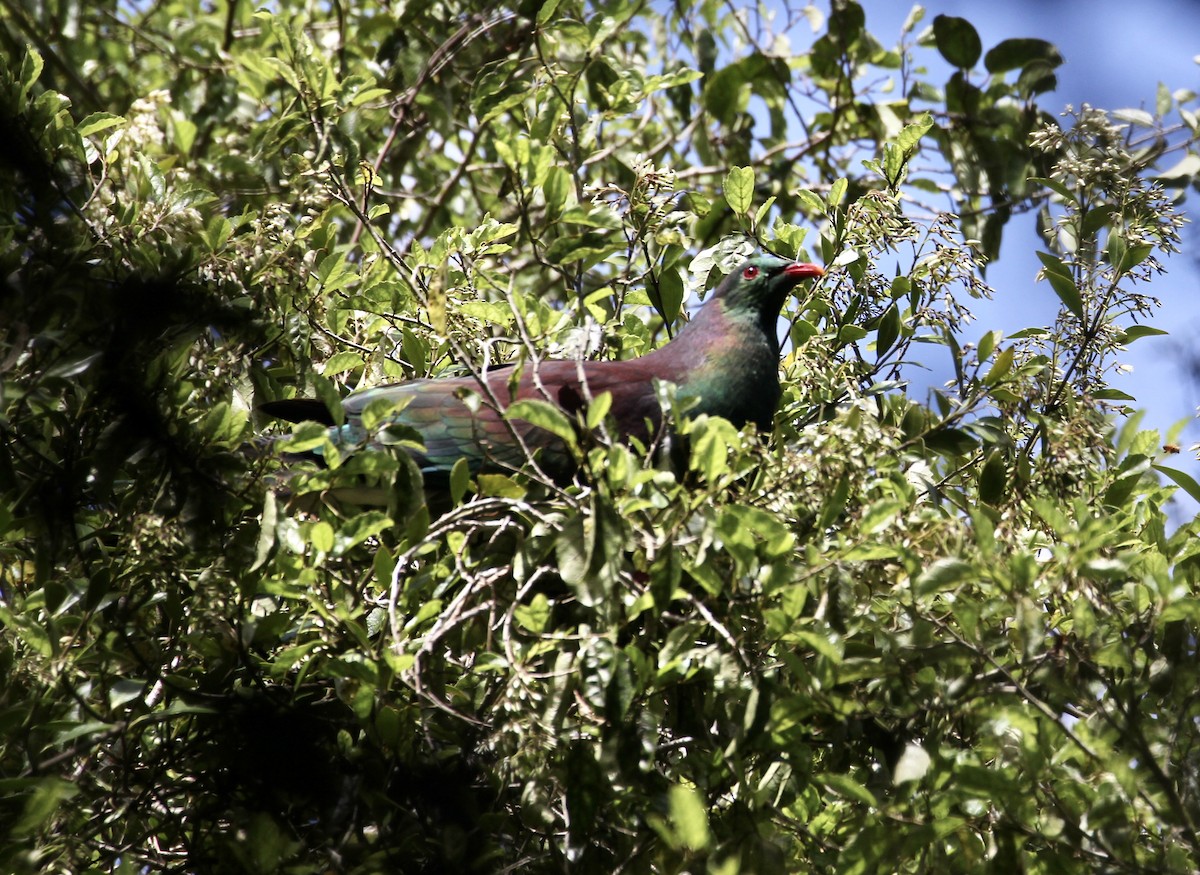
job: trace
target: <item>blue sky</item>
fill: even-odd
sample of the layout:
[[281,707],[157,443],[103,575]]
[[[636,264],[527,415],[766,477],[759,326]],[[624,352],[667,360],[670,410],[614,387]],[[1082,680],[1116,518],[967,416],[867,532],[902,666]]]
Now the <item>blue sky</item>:
[[[1064,56],[1057,91],[1042,98],[1044,108],[1087,103],[1106,109],[1134,107],[1152,110],[1159,81],[1173,91],[1184,87],[1200,93],[1200,3],[1190,0],[1144,0],[1136,4],[1111,0],[1058,0],[1054,2],[971,2],[946,0],[927,4],[926,22],[939,13],[959,15],[974,23],[986,47],[1008,37],[1039,36],[1056,44]],[[1167,262],[1168,273],[1148,288],[1164,305],[1153,324],[1170,332],[1170,336],[1141,339],[1121,359],[1134,367],[1130,375],[1115,378],[1114,385],[1137,398],[1137,406],[1147,410],[1143,425],[1164,432],[1180,419],[1193,418],[1184,434],[1184,448],[1200,440],[1200,429],[1194,419],[1200,400],[1200,390],[1181,365],[1181,348],[1195,348],[1200,323],[1200,198],[1194,191],[1181,207],[1193,223],[1184,229],[1182,251]],[[1031,221],[1014,237],[988,278],[998,295],[988,308],[977,308],[981,325],[988,325],[1019,309],[1019,321],[1032,322],[1031,315],[1052,312],[1058,305],[1046,285],[1032,283],[1038,267],[1033,255],[1036,243]],[[906,12],[903,3],[867,2],[868,23],[876,33],[896,32]],[[1200,464],[1186,451],[1171,463],[1200,478]],[[1012,307],[1018,297],[1022,306]]]
[[[931,0],[918,31],[929,25],[938,13],[967,18],[978,29],[985,49],[1011,37],[1040,37],[1057,45],[1066,62],[1058,69],[1058,90],[1040,97],[1042,107],[1052,113],[1085,103],[1104,109],[1141,108],[1153,111],[1159,81],[1173,91],[1183,88],[1200,91],[1200,3],[1195,0],[1144,0],[1136,4],[1115,0],[1006,0],[997,3],[974,0]],[[1200,197],[1193,191],[1181,208],[1193,223],[1184,229],[1182,252],[1165,262],[1169,273],[1144,289],[1161,300],[1163,306],[1151,324],[1170,332],[1170,336],[1141,339],[1120,360],[1134,368],[1131,374],[1114,377],[1113,386],[1137,398],[1136,406],[1147,411],[1141,427],[1158,429],[1164,434],[1178,420],[1193,418],[1181,439],[1185,452],[1168,463],[1200,478],[1200,464],[1186,448],[1200,440],[1200,428],[1194,419],[1200,400],[1200,388],[1182,367],[1182,348],[1196,349],[1200,325]],[[1030,216],[1015,219],[1006,230],[1002,258],[989,268],[987,280],[997,293],[993,301],[973,303],[978,333],[997,327],[1008,332],[1053,321],[1059,302],[1047,284],[1034,282],[1039,266],[1034,253],[1042,247]],[[867,29],[885,45],[894,45],[912,5],[892,0],[861,0],[867,16]],[[939,61],[931,49],[918,59],[931,67]],[[1184,496],[1179,510],[1194,514],[1198,508]],[[799,50],[803,42],[797,33],[792,44]],[[828,12],[828,1],[816,4]]]

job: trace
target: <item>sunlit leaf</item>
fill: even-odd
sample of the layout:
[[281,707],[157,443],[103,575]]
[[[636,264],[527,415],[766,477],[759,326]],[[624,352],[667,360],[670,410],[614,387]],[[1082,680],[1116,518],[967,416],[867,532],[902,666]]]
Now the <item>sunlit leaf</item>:
[[1083,305],[1079,290],[1070,271],[1060,259],[1048,253],[1038,252],[1038,256],[1045,269],[1045,275],[1059,299],[1068,310],[1079,319],[1084,319]]
[[939,15],[934,18],[933,30],[938,50],[950,64],[963,69],[968,69],[974,66],[982,52],[982,45],[977,31],[966,19],[945,15]]
[[988,51],[984,59],[986,69],[991,73],[995,74],[1021,68],[1035,61],[1043,62],[1052,67],[1060,65],[1064,59],[1053,44],[1044,40],[1032,38],[1011,38],[1002,41]]
[[753,201],[754,185],[754,172],[752,167],[733,167],[728,171],[723,184],[723,191],[731,209],[740,214],[748,213]]

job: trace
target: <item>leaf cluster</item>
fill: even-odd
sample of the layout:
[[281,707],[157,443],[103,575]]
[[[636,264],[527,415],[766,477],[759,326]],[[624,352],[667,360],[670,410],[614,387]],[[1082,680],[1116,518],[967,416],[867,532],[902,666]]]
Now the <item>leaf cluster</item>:
[[[795,52],[767,13],[693,1],[662,8],[626,2],[302,4],[285,12],[180,0],[112,9],[12,0],[1,26],[0,116],[9,135],[0,153],[0,626],[0,868],[11,872],[803,871],[1191,872],[1200,862],[1196,647],[1199,619],[1197,522],[1168,519],[1175,490],[1200,499],[1200,485],[1168,463],[1176,437],[1140,430],[1131,400],[1109,384],[1127,345],[1157,332],[1145,287],[1179,239],[1175,205],[1198,175],[1194,94],[1161,92],[1153,115],[1083,110],[1061,122],[1042,108],[1061,57],[1044,40],[1008,40],[986,50],[969,21],[913,11],[893,48],[878,41],[856,2],[789,11],[813,26],[812,51]],[[282,464],[253,409],[259,401],[302,393],[337,402],[352,387],[558,358],[630,358],[660,345],[741,254],[760,248],[829,265],[828,277],[785,309],[784,399],[771,436],[689,412],[660,386],[672,428],[632,447],[613,441],[607,394],[568,410],[533,400],[510,412],[559,435],[579,474],[565,483],[533,456],[520,470],[453,471],[428,494],[397,430],[390,448],[339,455],[322,428],[300,426],[286,451],[325,450],[325,469]],[[1063,304],[1057,320],[1010,335],[971,327],[970,311],[1011,215],[1039,212],[1044,288]],[[949,361],[950,381],[926,390],[916,377],[934,356]]]

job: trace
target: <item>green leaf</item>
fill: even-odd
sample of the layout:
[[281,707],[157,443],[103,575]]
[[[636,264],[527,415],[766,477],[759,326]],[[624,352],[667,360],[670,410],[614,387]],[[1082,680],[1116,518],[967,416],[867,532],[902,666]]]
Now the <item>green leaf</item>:
[[1019,95],[1027,100],[1036,95],[1054,91],[1058,86],[1058,80],[1053,71],[1056,65],[1041,61],[1034,61],[1022,68],[1017,81],[1017,90]]
[[1067,203],[1074,203],[1078,202],[1078,195],[1059,181],[1046,177],[1030,177],[1028,182],[1048,188],[1061,196]]
[[1119,209],[1113,204],[1103,204],[1087,210],[1080,227],[1080,239],[1087,239],[1093,237],[1097,232],[1111,223],[1113,216],[1119,214]]
[[691,435],[691,452],[689,460],[690,469],[698,472],[709,482],[714,482],[728,470],[728,448],[736,439],[736,429],[727,420],[706,416],[697,419]]
[[1125,272],[1121,266],[1127,257],[1128,253],[1127,245],[1123,235],[1114,229],[1108,236],[1105,251],[1106,259],[1110,265],[1114,267],[1119,275]]
[[307,453],[311,450],[323,449],[325,444],[329,444],[329,428],[319,422],[302,422],[294,427],[289,437],[280,442],[280,448],[286,453]]
[[850,490],[850,482],[848,477],[843,476],[839,480],[837,485],[822,506],[818,521],[818,527],[823,529],[833,525],[842,514],[846,506]]
[[898,338],[900,329],[900,313],[897,305],[893,303],[881,317],[876,340],[876,356],[878,362],[892,347]]
[[538,399],[521,399],[511,404],[505,411],[505,419],[520,419],[557,436],[569,445],[576,444],[576,431],[570,420],[562,410],[549,402]]
[[394,420],[398,415],[414,401],[414,396],[410,394],[400,398],[388,397],[380,397],[369,401],[359,414],[359,419],[362,429],[368,433],[373,434],[384,427],[392,425],[402,425]]
[[1121,425],[1116,437],[1115,448],[1118,456],[1124,456],[1130,453],[1132,447],[1140,432],[1140,425],[1145,416],[1145,410],[1137,410],[1126,417]]
[[956,558],[942,558],[930,565],[917,579],[913,585],[914,590],[919,597],[950,589],[967,580],[974,574],[974,568],[970,563]]
[[759,207],[755,214],[752,227],[756,228],[760,226],[776,201],[777,197],[772,195]]
[[1068,267],[1058,258],[1050,253],[1038,252],[1037,254],[1045,269],[1044,273],[1061,302],[1073,315],[1082,320],[1084,316],[1083,303],[1077,286]]
[[872,808],[876,808],[879,804],[873,794],[863,785],[846,775],[826,773],[813,775],[816,781],[842,797],[859,802]]
[[933,430],[925,435],[924,439],[927,446],[936,452],[948,454],[954,456],[964,456],[977,448],[978,444],[970,435],[960,429],[944,427]]
[[95,112],[84,118],[77,127],[77,133],[82,137],[87,137],[104,130],[119,126],[125,123],[125,119],[120,116],[104,112]]
[[1106,249],[1106,258],[1120,276],[1126,274],[1149,256],[1154,248],[1149,244],[1141,243],[1129,246],[1122,233],[1114,231],[1109,234]]
[[705,77],[702,97],[705,110],[722,124],[728,125],[733,122],[741,108],[743,87],[747,84],[746,70],[741,64],[733,63]]
[[905,126],[897,136],[895,142],[898,148],[902,150],[907,157],[924,136],[933,127],[934,121],[933,117],[929,112],[924,112],[914,118],[912,122]]
[[321,373],[327,377],[336,375],[360,368],[364,365],[361,353],[353,351],[345,351],[336,353],[327,360],[321,369]]
[[479,494],[483,496],[516,499],[524,498],[527,490],[507,475],[481,473],[476,477],[479,488]]
[[548,211],[553,219],[560,216],[568,197],[573,190],[573,182],[570,173],[560,166],[554,166],[549,169],[546,179],[542,185]]
[[480,125],[486,124],[526,101],[528,97],[527,91],[501,74],[497,74],[496,79],[490,82],[485,81],[485,87],[478,90],[473,100]]
[[827,205],[824,199],[815,193],[807,189],[800,189],[795,192],[796,197],[800,200],[810,213],[814,215],[824,215],[827,210]]
[[1011,38],[1002,41],[987,52],[984,61],[985,67],[989,73],[996,74],[1023,67],[1034,62],[1041,62],[1053,68],[1062,64],[1063,59],[1057,48],[1051,42],[1034,38]]
[[610,411],[612,406],[612,392],[606,390],[594,396],[587,408],[586,419],[586,426],[590,431],[598,428]]
[[202,433],[216,446],[234,447],[243,439],[248,423],[245,411],[236,409],[225,400],[214,405],[207,413],[201,426]]
[[[1139,452],[1137,446],[1148,433],[1142,431],[1135,440],[1134,452],[1120,462],[1119,474],[1109,486],[1104,495],[1104,504],[1114,508],[1124,507],[1133,491],[1152,468],[1152,460],[1146,455]],[[1152,431],[1153,439],[1157,442],[1157,433]]]
[[1194,501],[1200,502],[1200,484],[1192,477],[1188,474],[1177,469],[1159,465],[1153,465],[1153,468],[1167,477],[1186,492]]
[[977,360],[981,363],[986,362],[991,355],[995,348],[996,344],[1000,342],[1003,336],[1002,332],[993,330],[986,333],[982,336],[978,344],[977,353]]
[[[901,502],[894,500],[882,500],[871,505],[864,511],[861,517],[860,528],[864,535],[873,535],[886,528],[895,522],[905,508]],[[889,555],[895,555],[890,551],[894,548],[885,548],[889,550]]]
[[983,379],[983,383],[987,386],[992,387],[996,385],[1006,378],[1012,370],[1015,354],[1015,348],[1011,346],[1002,350]]
[[551,263],[565,266],[580,263],[586,268],[594,265],[611,255],[625,248],[624,238],[619,239],[614,235],[597,231],[588,231],[583,234],[559,237],[546,249],[545,258]]
[[[429,349],[429,343],[417,336],[406,324],[402,329],[401,336],[401,346],[405,359],[415,373],[420,374],[425,372]],[[513,318],[511,308],[506,306],[502,308],[509,321]],[[508,321],[498,323],[507,327]],[[485,302],[475,302],[483,306]],[[466,312],[466,304],[462,309]],[[467,315],[476,315],[474,312]]]
[[53,365],[46,370],[46,377],[53,379],[68,379],[76,377],[88,370],[102,358],[102,353],[97,352],[86,354],[77,358],[68,358]]
[[937,15],[933,22],[934,39],[938,50],[949,63],[964,70],[973,67],[979,59],[982,52],[981,40],[974,26],[966,19],[945,15]]
[[1195,625],[1200,623],[1200,599],[1186,597],[1175,600],[1164,606],[1159,618],[1160,622],[1167,623],[1183,620]]
[[753,202],[754,186],[754,168],[748,167],[732,167],[726,175],[723,185],[723,192],[731,208],[736,214],[741,215],[747,214]]
[[368,87],[356,92],[349,102],[350,106],[357,107],[382,98],[393,93],[390,89],[378,87]]
[[246,836],[245,841],[250,869],[261,872],[275,872],[279,870],[280,864],[299,844],[291,839],[286,831],[281,829],[275,818],[265,812],[254,812],[241,824]]
[[607,501],[594,496],[588,512],[573,514],[567,519],[554,542],[559,574],[572,590],[579,602],[586,607],[596,607],[610,599],[619,580],[619,571],[624,543],[624,528],[621,518]]
[[868,336],[868,331],[860,326],[855,324],[848,324],[842,326],[839,330],[837,340],[838,346],[846,346],[854,344],[862,340]]
[[309,540],[312,546],[318,551],[324,553],[328,553],[332,551],[334,544],[334,532],[332,527],[328,522],[322,521],[317,521],[311,528],[309,534]]
[[16,104],[18,112],[24,111],[24,104],[42,72],[44,63],[40,54],[36,50],[29,48],[26,52],[22,60],[19,82],[20,86]]
[[269,557],[271,548],[274,546],[278,513],[275,492],[269,489],[265,494],[263,511],[261,515],[260,530],[256,545],[255,559],[249,570],[256,571],[264,565]]
[[1158,116],[1165,116],[1170,112],[1174,104],[1174,101],[1170,90],[1163,82],[1159,82],[1156,92],[1156,102],[1155,111]]
[[357,274],[355,268],[347,260],[345,253],[340,251],[331,253],[321,260],[317,269],[317,274],[323,292],[330,293],[341,290],[357,280]]
[[892,300],[896,300],[912,293],[912,282],[910,278],[905,276],[897,276],[892,279],[890,287],[889,295]]
[[392,524],[391,519],[384,513],[380,511],[369,511],[357,515],[342,525],[336,533],[333,553],[337,555],[343,555],[353,547],[389,528]]
[[73,782],[53,777],[43,777],[31,780],[33,791],[29,796],[20,815],[10,828],[13,836],[24,836],[38,831],[54,813],[62,803],[75,797],[80,791]]
[[847,192],[849,183],[845,176],[834,181],[830,187],[827,203],[829,207],[835,207],[841,204]]
[[1003,452],[996,450],[989,455],[980,472],[979,479],[979,499],[986,504],[995,506],[999,504],[1006,494],[1008,485],[1007,470],[1007,462]]
[[669,806],[671,823],[678,846],[693,851],[703,851],[709,846],[711,839],[707,811],[699,794],[694,788],[675,784],[669,791]]
[[516,606],[514,610],[514,617],[523,628],[535,634],[541,634],[547,629],[551,615],[550,603],[545,594],[537,592],[528,605],[522,604]]
[[222,249],[232,235],[233,226],[230,221],[220,216],[213,216],[206,221],[203,234],[204,241],[210,253],[216,254]]
[[833,633],[821,633],[807,629],[793,629],[790,634],[797,642],[808,646],[811,650],[834,663],[841,663],[844,658],[843,642]]
[[922,779],[927,773],[932,761],[930,756],[920,744],[910,742],[905,747],[894,767],[892,776],[893,784],[897,785]]
[[693,213],[699,218],[704,218],[711,212],[712,206],[712,202],[700,194],[693,192],[687,192],[682,201],[682,205]]
[[645,80],[644,89],[646,93],[674,88],[691,83],[704,77],[702,72],[684,66],[671,73],[651,76]]
[[1122,333],[1121,340],[1121,344],[1128,344],[1145,337],[1156,336],[1164,336],[1170,334],[1166,330],[1145,325],[1134,325],[1127,329]]
[[1113,117],[1121,121],[1125,121],[1137,126],[1151,128],[1154,126],[1155,122],[1153,115],[1144,109],[1136,108],[1124,108],[1113,110],[1111,114]]
[[666,323],[671,324],[678,318],[683,299],[685,295],[685,286],[677,266],[671,266],[663,270],[657,278],[657,282],[647,284],[647,290],[651,297],[652,302]]
[[1154,178],[1176,185],[1191,183],[1200,173],[1200,154],[1189,152],[1182,157],[1177,163],[1168,168],[1159,171]]

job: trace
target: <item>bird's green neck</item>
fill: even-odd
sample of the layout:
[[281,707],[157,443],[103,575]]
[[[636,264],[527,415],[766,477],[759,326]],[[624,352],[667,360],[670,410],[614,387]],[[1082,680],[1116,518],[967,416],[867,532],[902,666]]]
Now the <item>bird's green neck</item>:
[[779,399],[778,362],[780,350],[773,318],[766,325],[766,313],[746,308],[729,307],[725,300],[717,299],[709,302],[672,342],[658,351],[672,366],[677,376],[671,378],[678,385],[682,395],[700,399],[694,412],[722,416],[736,423],[754,422],[761,428],[769,428]]

